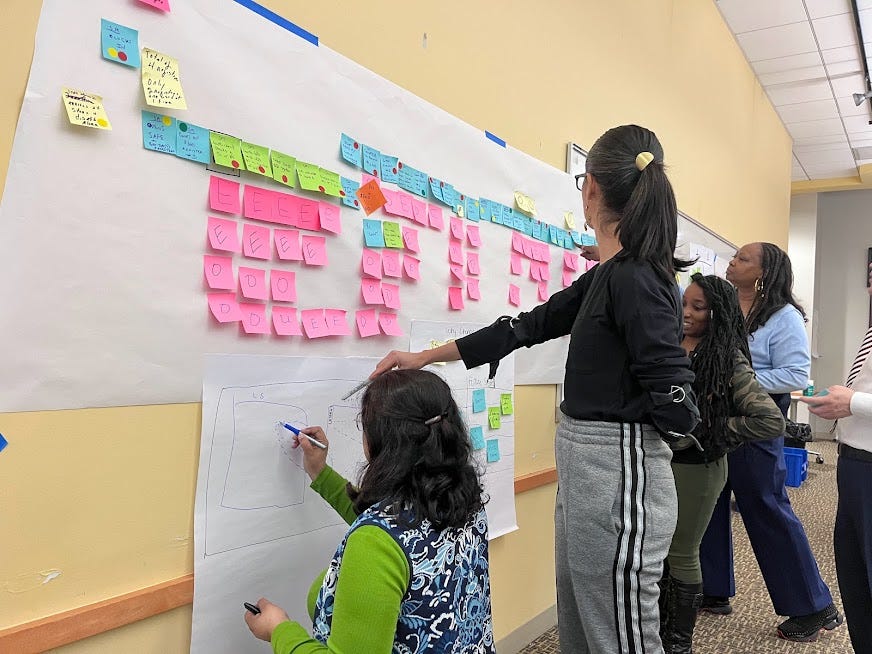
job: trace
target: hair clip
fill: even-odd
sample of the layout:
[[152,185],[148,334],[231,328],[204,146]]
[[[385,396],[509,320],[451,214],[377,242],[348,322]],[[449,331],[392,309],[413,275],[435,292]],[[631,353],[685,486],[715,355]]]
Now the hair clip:
[[442,419],[443,416],[441,414],[428,419],[426,419],[423,424],[428,426],[434,424],[438,422]]

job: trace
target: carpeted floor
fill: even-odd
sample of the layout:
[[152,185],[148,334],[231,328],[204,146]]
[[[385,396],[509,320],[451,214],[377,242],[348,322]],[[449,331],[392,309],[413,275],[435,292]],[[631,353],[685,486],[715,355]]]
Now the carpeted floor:
[[[733,518],[737,594],[733,601],[734,611],[730,616],[700,615],[694,639],[694,654],[849,654],[852,650],[845,624],[831,632],[823,632],[816,643],[790,643],[777,638],[775,628],[782,619],[775,615],[740,516],[734,513]],[[794,510],[804,525],[823,577],[833,593],[835,604],[841,609],[832,548],[832,534],[836,505],[836,447],[834,442],[823,441],[811,443],[809,449],[820,452],[826,461],[822,466],[814,462],[814,456],[810,455],[808,477],[801,487],[788,489]],[[560,651],[556,628],[547,632],[522,651],[526,654],[556,654]]]

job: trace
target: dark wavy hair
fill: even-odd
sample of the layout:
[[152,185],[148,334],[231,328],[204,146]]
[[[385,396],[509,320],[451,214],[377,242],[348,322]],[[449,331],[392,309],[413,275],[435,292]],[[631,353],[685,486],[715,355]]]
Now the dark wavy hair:
[[691,361],[691,367],[695,375],[693,387],[699,401],[700,422],[694,433],[699,435],[702,445],[706,450],[706,436],[720,434],[725,431],[726,419],[732,414],[730,385],[735,365],[735,356],[738,351],[751,361],[744,318],[740,308],[736,289],[728,282],[716,276],[696,273],[690,279],[701,288],[711,312],[708,328],[694,351]]
[[[594,178],[603,192],[605,204],[612,217],[607,223],[616,223],[616,231],[623,249],[617,258],[631,258],[647,262],[668,281],[673,282],[677,270],[684,270],[694,262],[677,259],[674,255],[677,237],[677,206],[672,186],[665,172],[663,148],[652,131],[636,125],[625,125],[607,130],[592,146],[586,162],[586,172]],[[641,172],[636,168],[636,156],[643,152],[650,152],[654,158]]]
[[753,334],[758,328],[764,325],[773,314],[787,304],[791,305],[799,311],[805,321],[807,321],[806,313],[793,294],[793,284],[794,280],[790,258],[780,247],[764,241],[761,245],[761,266],[763,273],[761,280],[761,286],[746,319],[747,330],[749,334]]
[[[463,527],[483,506],[482,487],[474,464],[468,431],[448,385],[436,374],[421,370],[402,369],[388,372],[378,377],[369,384],[362,398],[361,419],[369,453],[369,461],[363,471],[359,488],[349,492],[358,514],[378,502],[386,502],[405,524],[418,524],[425,519],[438,529]],[[439,417],[430,424],[425,423]]]

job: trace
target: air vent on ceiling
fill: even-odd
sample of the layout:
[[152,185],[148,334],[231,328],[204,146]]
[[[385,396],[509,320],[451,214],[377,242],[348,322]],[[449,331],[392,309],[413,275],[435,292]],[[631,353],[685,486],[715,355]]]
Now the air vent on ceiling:
[[868,160],[872,160],[872,147],[861,147],[857,148],[852,149],[855,161]]

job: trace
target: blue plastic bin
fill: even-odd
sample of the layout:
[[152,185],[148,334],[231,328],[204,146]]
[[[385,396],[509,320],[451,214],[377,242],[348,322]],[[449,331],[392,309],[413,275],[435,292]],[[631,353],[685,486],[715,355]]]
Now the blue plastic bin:
[[792,487],[799,487],[806,478],[808,470],[808,451],[800,448],[785,447],[783,448],[787,474],[785,484]]

